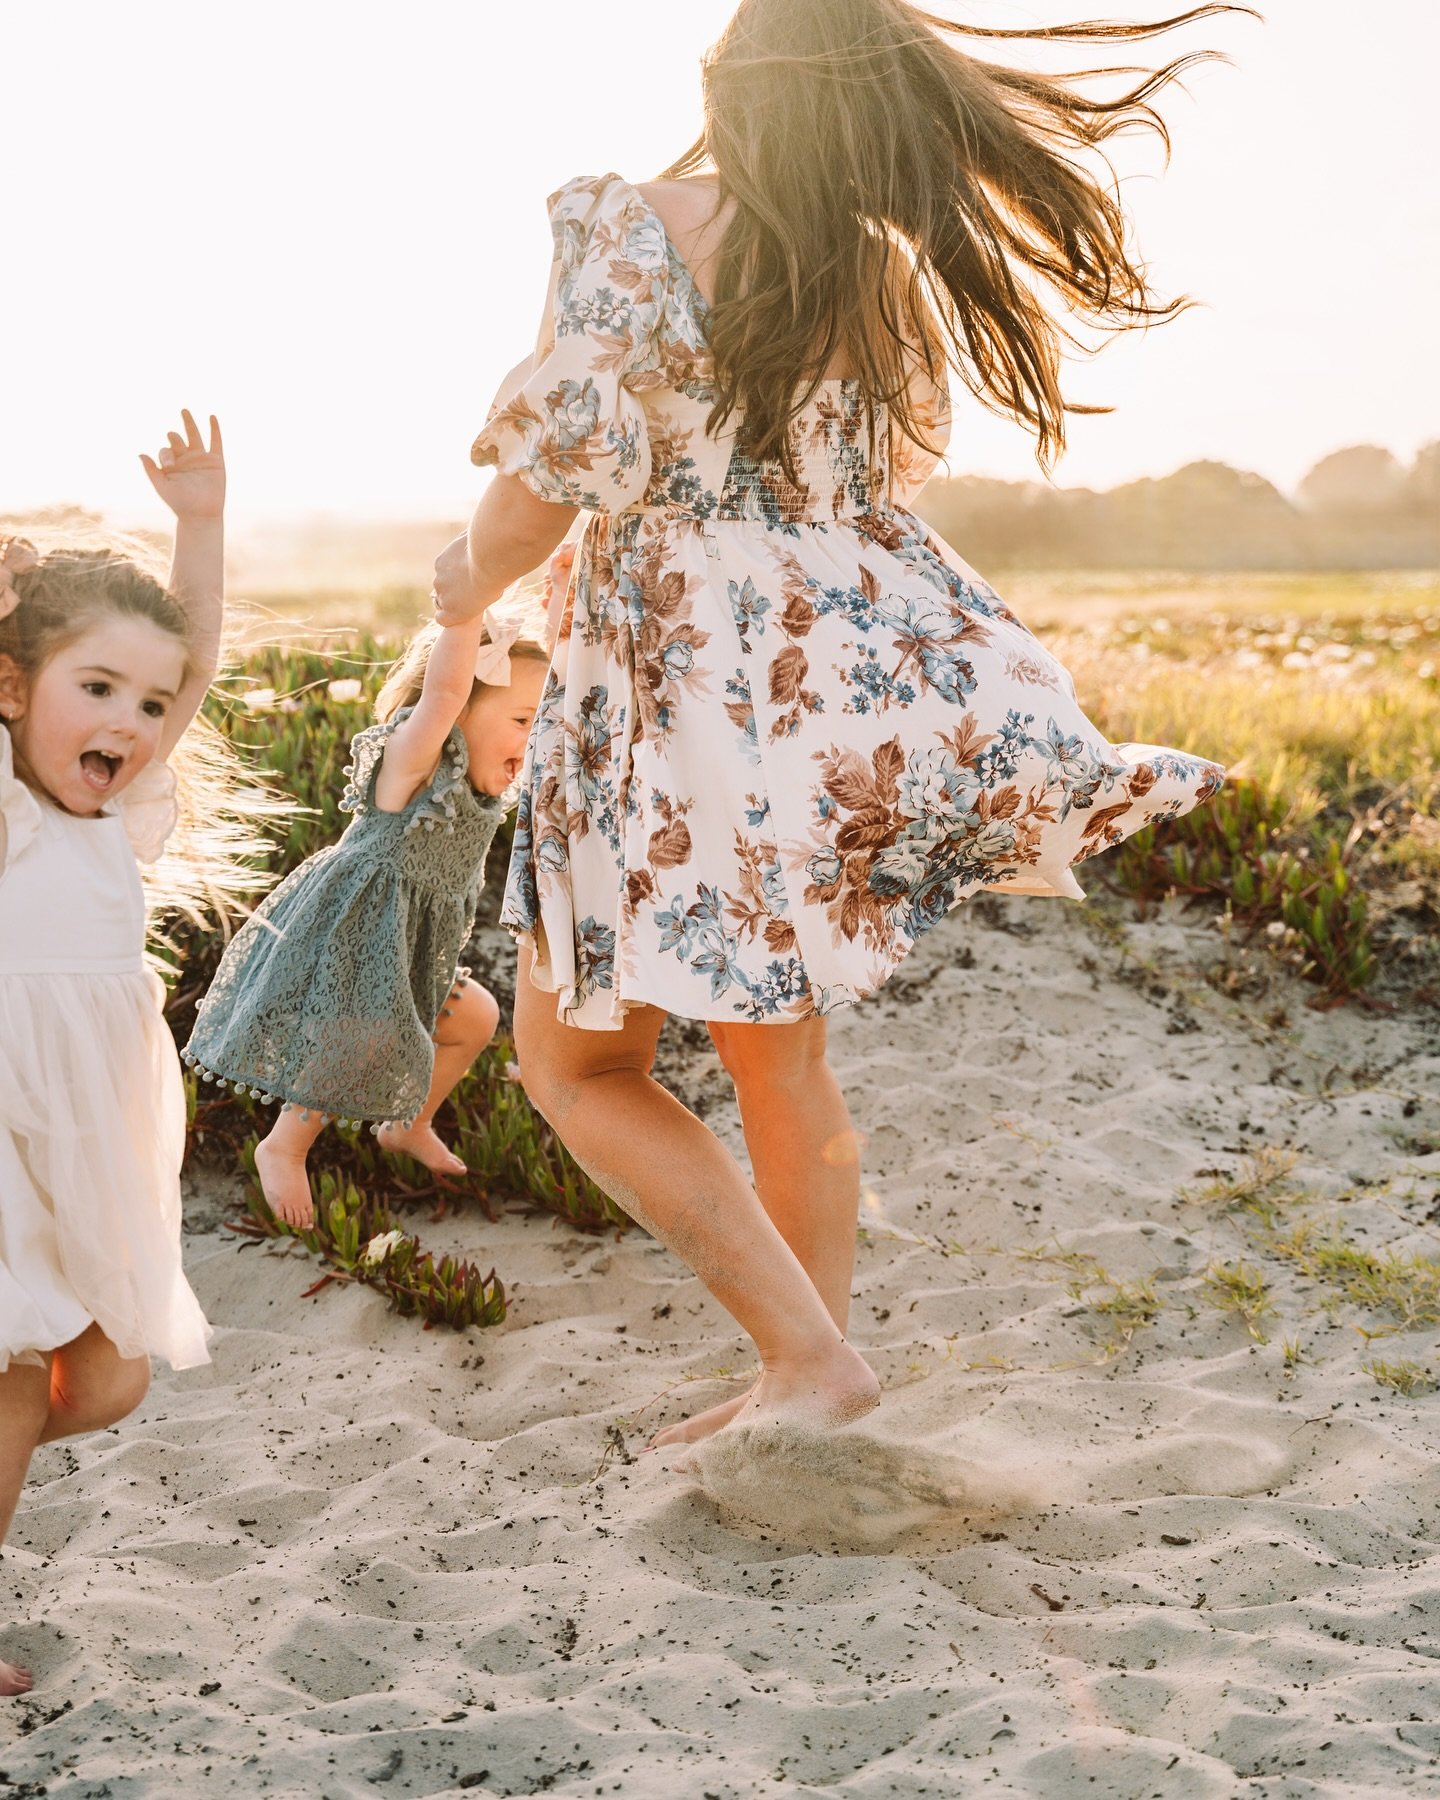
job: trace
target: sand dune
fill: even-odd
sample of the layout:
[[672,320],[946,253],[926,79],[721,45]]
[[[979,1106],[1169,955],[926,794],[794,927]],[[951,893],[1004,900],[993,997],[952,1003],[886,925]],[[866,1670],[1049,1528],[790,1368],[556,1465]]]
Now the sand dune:
[[[484,1334],[425,1333],[362,1290],[333,1288],[302,1302],[314,1264],[290,1251],[240,1246],[216,1228],[220,1195],[197,1195],[189,1266],[218,1333],[211,1369],[159,1378],[141,1412],[120,1430],[40,1453],[5,1562],[6,1651],[35,1663],[37,1692],[0,1710],[0,1795],[623,1795],[625,1800],[744,1800],[770,1794],[904,1800],[957,1795],[1374,1796],[1440,1792],[1440,1405],[1381,1386],[1361,1366],[1377,1357],[1439,1366],[1433,1330],[1363,1340],[1383,1322],[1282,1261],[1253,1251],[1254,1216],[1181,1197],[1266,1145],[1299,1153],[1277,1206],[1277,1230],[1311,1219],[1367,1248],[1436,1252],[1440,1231],[1440,1040],[1414,1014],[1310,1013],[1293,984],[1228,999],[1193,972],[1229,952],[1213,927],[1167,914],[1114,940],[1072,907],[987,901],[932,935],[885,999],[836,1026],[835,1057],[870,1143],[854,1331],[888,1386],[882,1411],[840,1440],[715,1440],[687,1476],[638,1451],[655,1426],[735,1392],[748,1373],[743,1341],[675,1260],[645,1239],[587,1240],[542,1220],[452,1220],[421,1235],[495,1260],[517,1294],[507,1326]],[[1244,1258],[1270,1281],[1264,1344],[1213,1300],[1206,1269]],[[666,1051],[677,1082],[733,1138],[724,1080],[677,1035]],[[1112,1356],[1119,1318],[1080,1252],[1121,1283],[1149,1283],[1159,1311]]]

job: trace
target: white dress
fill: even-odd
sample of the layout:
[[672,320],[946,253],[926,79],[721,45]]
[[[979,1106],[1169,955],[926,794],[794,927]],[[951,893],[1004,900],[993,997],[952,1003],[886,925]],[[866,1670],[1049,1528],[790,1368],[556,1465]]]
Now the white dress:
[[15,776],[9,732],[0,726],[0,805],[8,840],[0,881],[0,1373],[14,1363],[44,1363],[41,1353],[68,1343],[96,1322],[125,1358],[156,1353],[178,1370],[208,1361],[209,1327],[181,1269],[180,1172],[185,1137],[185,1101],[178,1056],[161,1012],[162,985],[143,960],[145,909],[136,859],[155,860],[175,822],[174,775],[162,764],[146,769],[115,806],[94,818],[75,818],[39,798]]

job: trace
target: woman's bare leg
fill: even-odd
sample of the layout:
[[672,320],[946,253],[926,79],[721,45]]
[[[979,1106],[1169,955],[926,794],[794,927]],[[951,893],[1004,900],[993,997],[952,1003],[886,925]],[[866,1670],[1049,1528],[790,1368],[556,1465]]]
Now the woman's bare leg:
[[[841,1332],[847,1327],[854,1269],[860,1167],[858,1143],[840,1087],[826,1059],[826,1022],[816,1019],[787,1025],[711,1024],[711,1036],[734,1085],[757,1193],[766,1211],[812,1281]],[[652,1447],[699,1440],[730,1422],[750,1400],[747,1392],[656,1434]]]
[[761,1204],[739,1166],[709,1130],[648,1075],[664,1014],[653,1008],[635,1009],[620,1032],[585,1032],[559,1023],[553,997],[539,992],[530,981],[531,955],[521,949],[515,1019],[517,1046],[526,1091],[577,1160],[629,1215],[676,1253],[753,1338],[761,1361],[762,1375],[737,1420],[785,1420],[820,1428],[835,1427],[868,1412],[878,1401],[878,1382],[847,1342],[818,1291]]
[[[142,1400],[149,1385],[150,1369],[148,1358],[124,1359],[96,1324],[48,1356],[48,1367],[13,1364],[0,1378],[0,1543],[8,1534],[33,1452],[42,1443],[108,1426],[129,1414]],[[23,1694],[34,1684],[31,1671],[0,1661],[0,1696]]]
[[456,983],[436,1025],[434,1074],[426,1101],[410,1127],[386,1124],[379,1134],[379,1142],[385,1151],[409,1155],[437,1174],[464,1175],[466,1164],[446,1146],[433,1129],[435,1113],[495,1034],[499,1019],[499,1008],[492,995],[479,983],[466,979]]

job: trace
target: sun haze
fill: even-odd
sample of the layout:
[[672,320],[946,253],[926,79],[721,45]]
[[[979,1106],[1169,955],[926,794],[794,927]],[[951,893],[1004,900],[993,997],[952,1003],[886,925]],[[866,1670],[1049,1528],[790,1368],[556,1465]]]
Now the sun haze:
[[[90,3],[11,10],[3,30],[9,71],[0,145],[7,169],[6,378],[0,453],[0,514],[70,499],[145,520],[149,503],[133,460],[156,418],[183,402],[224,416],[240,520],[314,513],[395,518],[460,513],[480,488],[466,451],[497,381],[534,340],[549,251],[543,196],[570,175],[612,168],[645,180],[694,138],[699,115],[699,58],[731,12],[731,0],[626,0],[618,8],[561,0],[527,8],[433,0],[399,12],[366,0],[341,11],[258,0],[120,8]],[[1166,43],[1224,49],[1237,66],[1200,68],[1166,106],[1176,149],[1167,171],[1154,145],[1122,145],[1118,157],[1142,246],[1162,291],[1188,291],[1205,303],[1171,326],[1121,342],[1070,376],[1071,397],[1115,404],[1114,416],[1076,420],[1058,481],[1104,486],[1201,457],[1221,458],[1290,487],[1316,457],[1346,442],[1379,441],[1406,457],[1440,428],[1440,383],[1427,314],[1437,275],[1436,199],[1428,189],[1428,84],[1440,45],[1440,13],[1426,0],[1390,0],[1359,24],[1344,0],[1270,0],[1265,24],[1242,18],[1200,23]],[[951,468],[1022,479],[1036,472],[1024,434],[962,401]],[[986,0],[954,15],[1006,25],[1055,20],[1067,10]]]

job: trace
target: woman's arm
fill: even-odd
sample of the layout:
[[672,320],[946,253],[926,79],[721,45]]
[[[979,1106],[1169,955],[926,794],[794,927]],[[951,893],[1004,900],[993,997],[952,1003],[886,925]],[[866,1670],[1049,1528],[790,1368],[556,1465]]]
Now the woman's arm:
[[223,621],[224,544],[223,528],[226,476],[222,441],[217,419],[210,417],[210,442],[207,449],[191,413],[183,410],[184,437],[171,431],[157,461],[143,455],[140,459],[155,491],[177,517],[169,590],[187,613],[191,629],[189,674],[167,714],[157,753],[162,760],[168,756],[198,711],[218,667]]
[[385,812],[400,812],[433,775],[447,737],[464,711],[473,689],[476,659],[484,629],[483,617],[443,628],[428,658],[421,694],[411,714],[396,727],[387,740],[374,791],[376,807]]
[[477,504],[465,536],[456,539],[442,552],[435,565],[436,617],[447,627],[474,618],[503,594],[508,587],[543,563],[563,538],[580,509],[537,498],[519,475],[496,475]]

